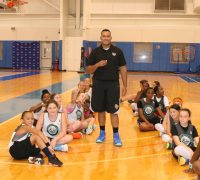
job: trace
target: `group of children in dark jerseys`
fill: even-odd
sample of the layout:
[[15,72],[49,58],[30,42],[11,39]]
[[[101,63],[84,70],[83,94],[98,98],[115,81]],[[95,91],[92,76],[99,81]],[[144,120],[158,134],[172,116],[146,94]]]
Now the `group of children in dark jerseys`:
[[[29,163],[36,164],[43,164],[44,162],[43,158],[47,155],[49,163],[55,166],[62,166],[62,162],[55,156],[55,151],[68,151],[68,147],[67,144],[76,138],[82,138],[82,133],[91,134],[95,128],[95,118],[92,111],[91,112],[90,102],[92,91],[90,79],[87,78],[82,81],[80,81],[77,88],[72,91],[71,100],[70,104],[65,108],[63,107],[62,102],[61,95],[56,93],[50,94],[48,90],[43,90],[41,98],[42,102],[32,107],[31,107],[29,111],[23,111],[21,118],[21,125],[17,127],[12,136],[9,145],[9,152],[14,159],[28,159]],[[151,88],[147,80],[140,80],[140,90],[137,94],[124,97],[122,97],[121,102],[128,101],[135,116],[138,116],[137,122],[140,132],[157,130],[159,133],[161,138],[166,144],[167,149],[172,150],[172,154],[178,161],[181,166],[189,163],[190,171],[194,171],[198,174],[200,174],[200,161],[198,160],[200,156],[200,149],[198,133],[191,120],[191,111],[186,108],[182,108],[183,101],[179,96],[173,99],[172,105],[171,106],[168,99],[164,94],[164,89],[158,81],[154,81]]]
[[192,123],[191,116],[191,111],[187,108],[182,108],[183,100],[179,97],[174,98],[171,106],[170,107],[168,98],[164,95],[164,91],[162,86],[158,81],[154,81],[151,88],[147,80],[141,80],[140,83],[141,90],[135,95],[130,95],[122,98],[121,102],[125,101],[129,102],[133,112],[135,116],[139,116],[137,121],[140,132],[146,131],[150,131],[157,130],[159,133],[161,138],[166,144],[166,149],[172,150],[172,154],[178,161],[180,165],[189,164],[189,171],[193,171],[200,175],[200,161],[198,160],[200,156],[200,151],[199,138],[198,133],[195,127]]
[[90,109],[90,100],[92,91],[91,87],[90,78],[85,78],[84,80],[80,81],[77,88],[72,91],[71,99],[70,103],[65,109],[62,103],[61,95],[56,93],[50,94],[50,92],[46,89],[42,91],[41,99],[40,103],[32,107],[27,111],[23,111],[21,118],[21,123],[14,131],[10,140],[9,147],[9,151],[12,157],[17,160],[24,159],[28,159],[28,162],[32,164],[44,164],[44,157],[48,157],[48,161],[51,165],[60,167],[64,164],[56,157],[55,152],[56,151],[68,152],[68,143],[75,139],[79,139],[83,137],[83,133],[87,134],[91,134],[95,128],[95,118],[92,111]]

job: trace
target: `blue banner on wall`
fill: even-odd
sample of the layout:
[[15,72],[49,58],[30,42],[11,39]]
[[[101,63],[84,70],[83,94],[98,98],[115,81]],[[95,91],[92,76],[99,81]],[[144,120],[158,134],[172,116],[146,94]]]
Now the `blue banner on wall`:
[[12,63],[13,69],[30,70],[39,70],[40,68],[40,43],[38,42],[20,42],[16,41],[12,43]]

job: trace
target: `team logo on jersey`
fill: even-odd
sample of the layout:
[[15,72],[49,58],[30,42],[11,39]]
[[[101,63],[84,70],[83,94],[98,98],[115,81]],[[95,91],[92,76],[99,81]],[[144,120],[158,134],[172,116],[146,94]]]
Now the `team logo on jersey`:
[[192,143],[193,142],[192,137],[186,134],[182,134],[181,136],[180,134],[180,141],[183,143],[187,146],[189,146],[191,142]]
[[147,104],[144,108],[144,111],[147,116],[150,116],[152,113],[154,108],[152,106],[148,105]]
[[113,54],[111,55],[116,56],[116,53],[114,52],[111,53]]
[[80,120],[81,120],[82,115],[82,111],[78,110],[76,112],[77,119]]
[[58,134],[58,130],[59,130],[57,126],[53,124],[49,124],[47,127],[47,132],[52,136],[54,136]]

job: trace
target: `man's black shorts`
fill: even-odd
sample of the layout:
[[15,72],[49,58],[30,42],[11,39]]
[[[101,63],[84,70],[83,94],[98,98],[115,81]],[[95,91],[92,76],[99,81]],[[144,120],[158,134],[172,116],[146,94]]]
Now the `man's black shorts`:
[[109,81],[93,80],[92,92],[91,105],[93,111],[96,112],[103,112],[105,111],[109,113],[113,113],[113,114],[118,112],[119,108],[120,89],[119,81]]

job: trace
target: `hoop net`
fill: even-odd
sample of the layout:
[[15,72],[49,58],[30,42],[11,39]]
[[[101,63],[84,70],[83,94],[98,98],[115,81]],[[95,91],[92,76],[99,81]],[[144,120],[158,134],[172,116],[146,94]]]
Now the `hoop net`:
[[17,8],[17,12],[20,13],[22,9],[21,10],[21,6],[28,3],[28,2],[21,0],[7,0],[7,7],[10,8],[16,7]]

